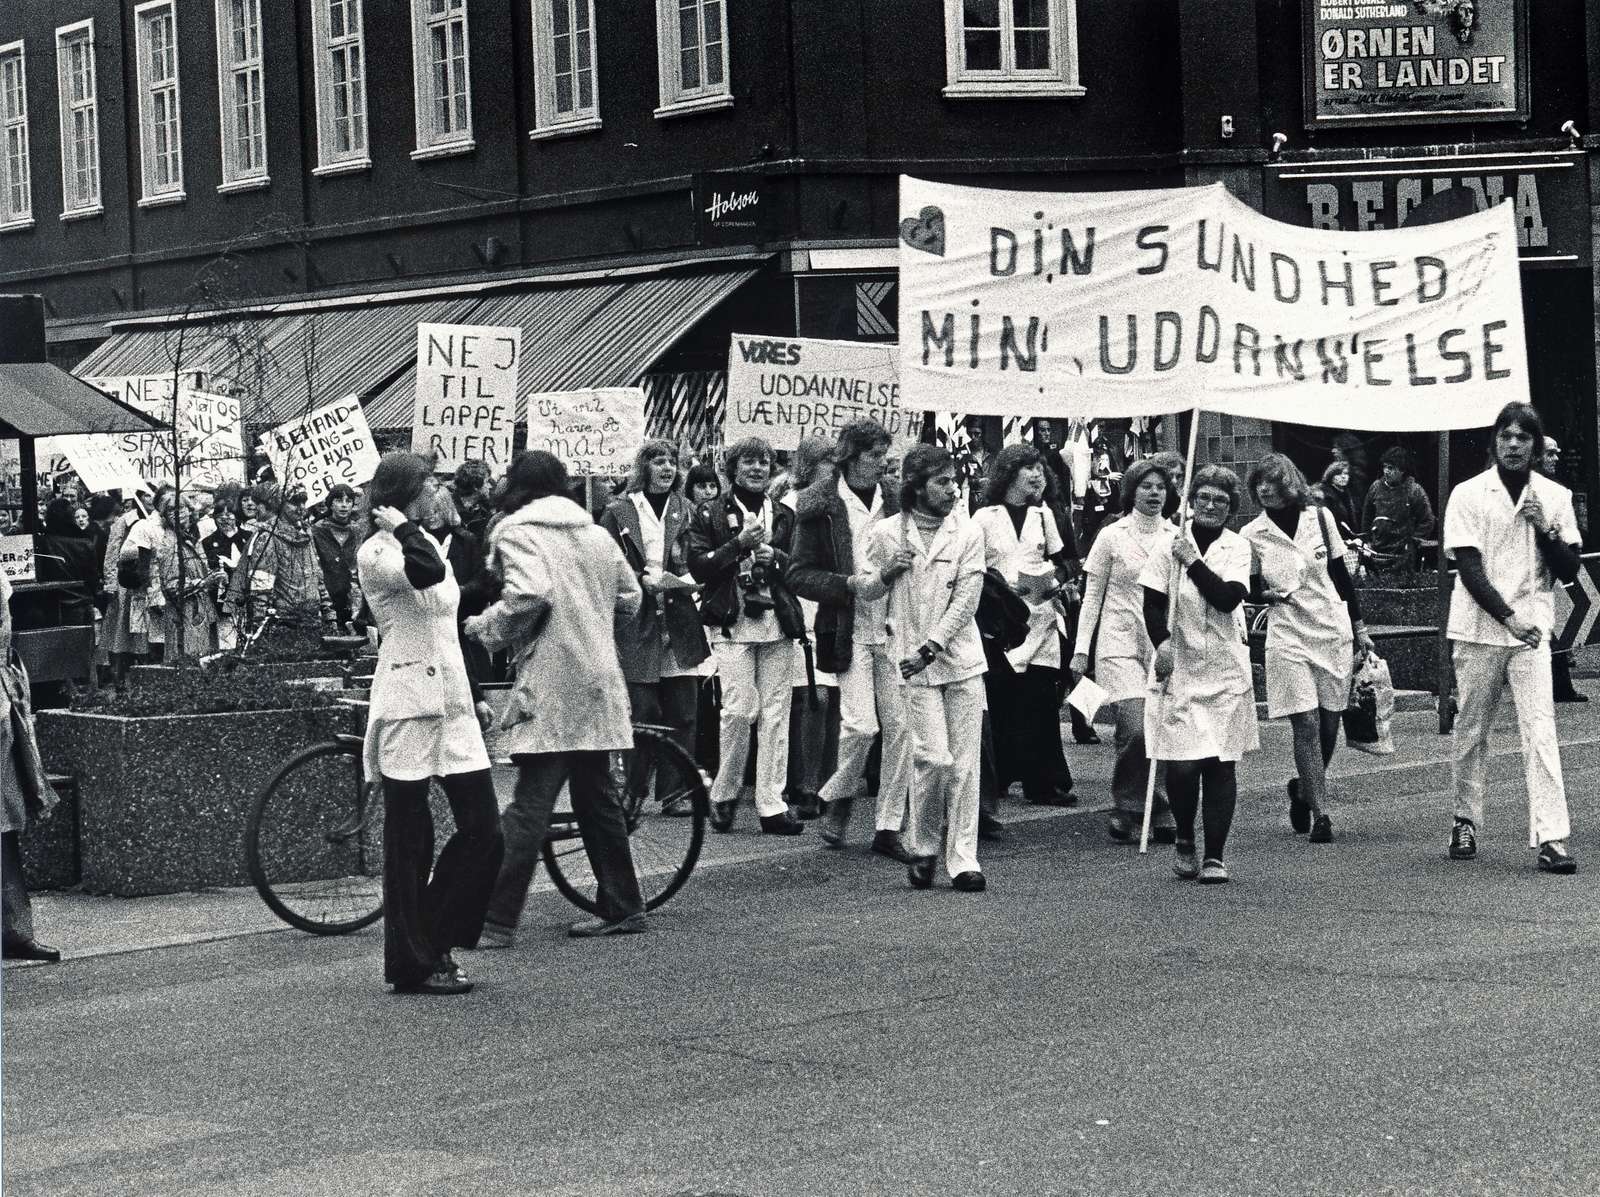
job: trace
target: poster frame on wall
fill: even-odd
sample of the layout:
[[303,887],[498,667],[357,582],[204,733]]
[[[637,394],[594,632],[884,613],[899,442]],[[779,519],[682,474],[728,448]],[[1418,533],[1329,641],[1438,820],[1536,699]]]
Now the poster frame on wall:
[[[1514,83],[1514,107],[1448,106],[1425,106],[1409,105],[1402,109],[1364,114],[1331,114],[1323,111],[1319,83],[1319,40],[1317,24],[1318,9],[1329,0],[1301,0],[1301,35],[1303,128],[1314,131],[1350,127],[1369,127],[1414,124],[1485,122],[1526,122],[1531,119],[1530,66],[1530,0],[1508,0],[1513,6],[1512,27],[1515,44],[1511,57],[1516,75]],[[1351,0],[1347,7],[1358,8],[1367,5]],[[1364,59],[1367,64],[1378,60]]]

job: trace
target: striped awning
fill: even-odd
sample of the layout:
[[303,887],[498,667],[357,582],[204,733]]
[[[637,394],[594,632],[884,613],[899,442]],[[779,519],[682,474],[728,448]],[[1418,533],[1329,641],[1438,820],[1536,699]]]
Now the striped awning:
[[285,313],[272,309],[180,324],[133,328],[116,333],[73,370],[78,377],[101,378],[169,374],[179,368],[185,376],[203,375],[206,383],[242,397],[245,424],[267,426],[285,423],[329,402],[353,394],[366,398],[385,387],[414,360],[418,322],[458,323],[479,301],[473,297],[415,302],[370,302]]
[[[709,312],[757,273],[761,266],[749,264],[712,270],[560,284],[484,298],[458,322],[482,325],[517,326],[523,328],[523,357],[519,386],[521,394],[635,384],[666,351]],[[375,429],[409,427],[414,409],[415,370],[413,359],[367,405],[368,422]],[[525,404],[520,396],[515,419],[525,419]]]

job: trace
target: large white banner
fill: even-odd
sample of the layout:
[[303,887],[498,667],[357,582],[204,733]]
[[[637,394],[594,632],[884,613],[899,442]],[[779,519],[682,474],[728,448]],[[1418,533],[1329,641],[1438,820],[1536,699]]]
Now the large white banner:
[[921,412],[907,413],[900,407],[900,348],[893,344],[794,338],[774,338],[734,333],[730,344],[728,390],[723,432],[725,444],[747,436],[761,436],[777,449],[795,449],[803,437],[816,436],[832,439],[843,426],[855,420],[869,418],[882,423],[895,437],[916,439]]
[[130,491],[138,488],[142,478],[132,459],[120,448],[113,434],[91,433],[42,438],[38,445],[43,446],[48,441],[48,451],[53,455],[59,455],[93,493],[117,490]]
[[[213,488],[225,482],[244,482],[245,472],[241,401],[237,397],[204,391],[185,385],[178,388],[176,458],[173,434],[169,431],[113,434],[114,449],[132,460],[140,475],[152,485],[175,482],[174,475],[181,470],[181,487]],[[160,376],[94,377],[83,380],[112,394],[163,423],[172,424],[174,415],[172,375]]]
[[642,388],[627,388],[598,388],[566,392],[535,393],[528,396],[528,450],[546,450],[562,460],[573,476],[610,477],[628,473],[645,437],[645,396]]
[[497,476],[508,466],[511,456],[522,330],[518,327],[451,325],[419,323],[412,451],[437,457],[439,471],[450,472],[469,458],[483,460]]
[[272,465],[274,474],[284,487],[305,486],[308,506],[321,502],[336,483],[360,486],[371,480],[381,457],[372,436],[365,413],[356,395],[352,395],[322,407],[304,417],[263,433],[258,440]]
[[1509,204],[1441,224],[1365,232],[1305,229],[1269,220],[1220,186],[1103,193],[1016,192],[946,185],[901,177],[900,340],[903,401],[907,407],[989,414],[1079,417],[1165,413],[1198,406],[1232,414],[1329,427],[1416,431],[1487,426],[1503,404],[1529,395],[1514,218]]

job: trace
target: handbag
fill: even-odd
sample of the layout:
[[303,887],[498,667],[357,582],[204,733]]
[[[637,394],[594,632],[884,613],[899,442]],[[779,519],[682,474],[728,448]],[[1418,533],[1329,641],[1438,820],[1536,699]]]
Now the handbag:
[[149,560],[146,555],[150,550],[140,550],[133,558],[119,558],[117,569],[117,580],[119,587],[131,591],[142,591],[148,589],[151,580]]
[[1028,605],[1007,582],[996,568],[990,567],[985,570],[976,619],[980,635],[984,640],[993,642],[1001,649],[1008,652],[1019,646],[1027,639],[1031,612]]

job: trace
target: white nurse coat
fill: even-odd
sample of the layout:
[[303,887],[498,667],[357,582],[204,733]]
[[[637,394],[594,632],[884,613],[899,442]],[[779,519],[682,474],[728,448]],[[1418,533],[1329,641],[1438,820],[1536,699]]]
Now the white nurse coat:
[[[1207,603],[1184,570],[1175,595],[1169,590],[1176,566],[1169,553],[1149,557],[1139,584],[1169,596],[1169,624],[1175,665],[1163,693],[1151,674],[1151,692],[1144,706],[1148,754],[1156,760],[1238,760],[1259,746],[1251,670],[1242,606],[1224,614]],[[1252,558],[1251,548],[1241,535],[1224,528],[1200,559],[1225,582],[1249,586]],[[1190,528],[1181,533],[1194,543]]]
[[1332,515],[1313,505],[1301,510],[1294,538],[1290,539],[1264,511],[1241,530],[1253,550],[1266,587],[1289,591],[1287,599],[1268,608],[1266,649],[1270,663],[1274,658],[1308,663],[1335,677],[1350,674],[1354,634],[1348,609],[1328,573],[1329,552],[1342,561],[1345,548]]
[[1077,650],[1084,654],[1095,644],[1095,678],[1112,702],[1145,698],[1153,650],[1144,621],[1142,575],[1148,560],[1154,558],[1170,563],[1170,544],[1177,530],[1166,519],[1133,513],[1100,531],[1083,568],[1088,581],[1079,621]]

